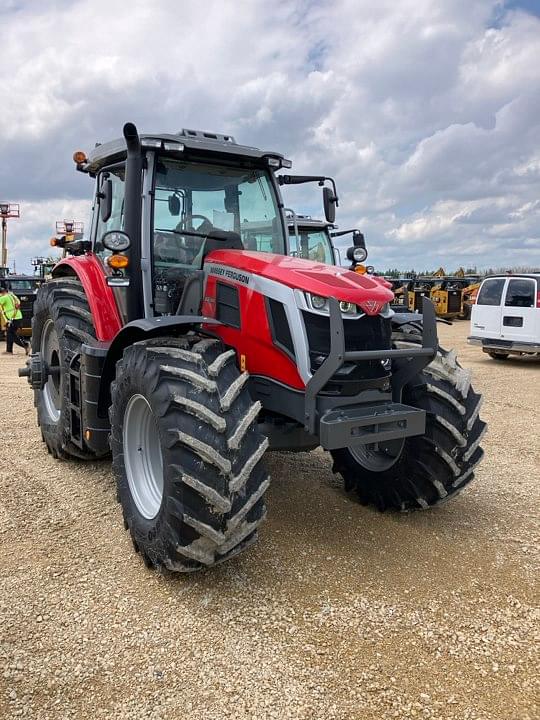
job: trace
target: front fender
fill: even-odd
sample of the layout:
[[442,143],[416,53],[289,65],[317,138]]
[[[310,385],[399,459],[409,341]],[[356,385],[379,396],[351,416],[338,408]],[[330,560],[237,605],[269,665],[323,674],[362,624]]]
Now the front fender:
[[53,278],[75,276],[80,280],[87,298],[94,325],[97,339],[102,342],[110,341],[118,334],[122,327],[122,322],[113,291],[107,284],[103,268],[99,260],[94,254],[89,253],[85,255],[64,258],[54,268],[52,274]]
[[196,330],[201,324],[210,325],[220,325],[221,323],[215,319],[202,316],[190,315],[177,315],[135,320],[125,325],[117,334],[108,347],[104,347],[97,352],[106,353],[101,375],[98,405],[98,413],[102,416],[107,413],[110,402],[110,384],[114,380],[116,364],[121,358],[126,347],[140,341],[159,336],[176,336],[185,334],[191,330]]

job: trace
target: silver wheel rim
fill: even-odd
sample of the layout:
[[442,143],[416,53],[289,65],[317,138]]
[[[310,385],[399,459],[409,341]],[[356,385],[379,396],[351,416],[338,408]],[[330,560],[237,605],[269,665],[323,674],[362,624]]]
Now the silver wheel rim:
[[125,469],[131,494],[137,508],[141,515],[145,518],[151,520],[157,515],[161,506],[163,495],[163,464],[159,434],[155,418],[147,400],[142,394],[135,394],[130,399],[125,410],[123,429],[123,449]]
[[42,392],[45,410],[50,422],[56,424],[59,422],[61,413],[62,381],[60,370],[60,350],[58,338],[53,319],[48,319],[44,325],[41,337],[40,350],[41,357],[45,362],[50,370],[56,371],[49,374],[48,379],[43,388]]
[[355,447],[349,447],[349,451],[355,461],[368,471],[377,472],[382,472],[389,469],[398,461],[401,456],[404,444],[404,439],[399,439],[385,442],[362,445]]

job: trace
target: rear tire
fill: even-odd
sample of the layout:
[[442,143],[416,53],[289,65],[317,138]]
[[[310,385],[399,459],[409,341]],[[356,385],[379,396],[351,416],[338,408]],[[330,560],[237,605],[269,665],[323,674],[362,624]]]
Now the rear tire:
[[112,403],[110,411],[113,467],[126,527],[130,532],[135,549],[141,552],[146,565],[184,572],[211,566],[237,554],[256,541],[258,527],[266,515],[264,495],[270,482],[261,460],[269,441],[257,432],[256,421],[261,404],[252,402],[246,386],[247,374],[238,372],[234,351],[224,349],[218,340],[191,336],[178,339],[167,337],[138,342],[127,348],[117,366],[116,379],[112,385]]
[[72,359],[79,352],[83,342],[91,342],[95,340],[95,334],[92,318],[84,291],[78,279],[60,278],[47,281],[38,291],[34,306],[34,313],[32,321],[32,353],[40,353],[42,357],[53,370],[43,389],[34,391],[34,403],[36,407],[43,440],[47,446],[48,452],[56,458],[69,458],[90,459],[97,456],[87,448],[82,449],[72,442],[70,430],[69,366]]
[[488,354],[492,359],[499,360],[507,360],[509,356],[509,354],[504,352],[488,352]]
[[[390,510],[406,511],[427,508],[440,504],[461,491],[474,478],[474,470],[484,455],[480,443],[487,426],[478,416],[483,399],[470,386],[470,372],[465,370],[458,364],[454,353],[439,348],[437,356],[413,381],[404,388],[403,403],[426,410],[426,435],[405,438],[396,459],[390,458],[385,465],[384,454],[380,453],[380,471],[375,471],[378,462],[360,462],[361,454],[345,449],[333,451],[334,471],[342,475],[347,490],[355,490],[362,504],[373,505],[381,511]],[[392,334],[394,347],[405,348],[421,343],[421,331],[415,326],[408,323]]]

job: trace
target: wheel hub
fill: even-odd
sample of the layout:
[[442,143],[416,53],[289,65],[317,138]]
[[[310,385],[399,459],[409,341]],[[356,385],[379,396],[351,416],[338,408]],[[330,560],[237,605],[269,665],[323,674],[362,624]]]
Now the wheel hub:
[[142,394],[134,394],[128,402],[125,410],[123,428],[123,450],[125,470],[132,498],[138,510],[143,517],[149,520],[153,519],[159,512],[163,496],[163,464],[160,438],[155,418],[147,399]]
[[355,461],[368,471],[377,472],[382,472],[389,469],[398,461],[401,456],[404,444],[404,438],[377,443],[373,443],[349,448],[349,451]]
[[[60,421],[62,406],[63,380],[62,382],[60,360],[61,354],[59,341],[54,322],[50,317],[45,323],[42,330],[40,346],[40,352],[33,355],[30,361],[30,369],[33,365],[35,372],[34,380],[42,392],[42,405],[50,423],[56,424]],[[32,380],[31,374],[28,381]]]
[[[51,372],[47,364],[42,357],[40,352],[31,354],[26,363],[26,367],[19,369],[18,373],[20,377],[26,377],[32,389],[37,390],[42,390],[44,387]],[[59,373],[59,367],[53,369],[52,374]]]

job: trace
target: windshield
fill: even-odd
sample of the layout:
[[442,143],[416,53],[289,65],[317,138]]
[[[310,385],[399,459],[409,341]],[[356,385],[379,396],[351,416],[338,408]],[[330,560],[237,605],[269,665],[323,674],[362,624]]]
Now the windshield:
[[291,255],[305,259],[328,264],[334,264],[330,242],[327,234],[324,230],[315,228],[298,228],[298,238],[295,234],[294,227],[291,226],[289,230],[290,236],[290,241]]
[[277,199],[267,171],[260,169],[238,169],[220,165],[185,162],[162,158],[158,160],[156,172],[154,210],[154,267],[188,266],[194,269],[200,268],[204,237],[213,230],[233,231],[239,234],[245,249],[285,254],[285,246]]

